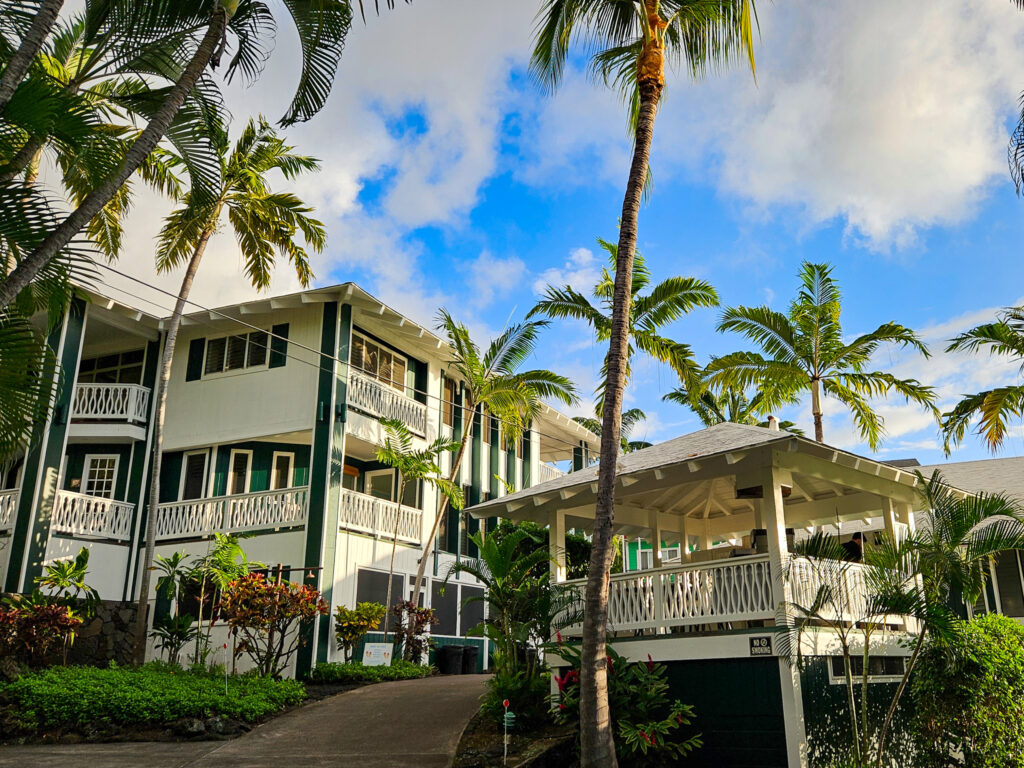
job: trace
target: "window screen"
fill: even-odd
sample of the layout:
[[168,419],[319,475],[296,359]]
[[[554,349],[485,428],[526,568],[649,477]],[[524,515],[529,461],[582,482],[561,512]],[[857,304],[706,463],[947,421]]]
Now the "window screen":
[[1005,552],[996,556],[995,568],[1000,601],[1003,614],[1013,617],[1024,617],[1024,595],[1022,591],[1021,577],[1018,565],[1018,556],[1016,552]]
[[[366,569],[359,569],[357,576],[357,589],[356,602],[371,602],[385,605],[387,598],[388,573],[374,571]],[[392,595],[391,599],[392,607],[404,598],[404,576],[396,573],[392,578]],[[382,621],[375,629],[381,629],[384,621]]]
[[[445,586],[442,581],[432,581],[431,604],[439,621],[431,626],[431,634],[453,636],[457,635],[458,585],[451,582]],[[442,596],[442,587],[444,592]]]
[[483,622],[484,616],[484,605],[482,600],[477,600],[467,603],[467,598],[476,597],[483,597],[484,591],[482,588],[463,585],[461,597],[462,612],[461,633],[464,637],[473,629]]

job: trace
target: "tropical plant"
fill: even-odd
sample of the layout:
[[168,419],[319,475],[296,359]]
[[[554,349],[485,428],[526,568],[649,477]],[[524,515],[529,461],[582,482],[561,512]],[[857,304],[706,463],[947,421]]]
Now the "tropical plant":
[[[623,454],[631,453],[644,448],[651,447],[652,443],[642,440],[630,440],[633,429],[640,423],[646,421],[646,415],[640,408],[632,408],[622,413],[620,432],[620,449]],[[575,421],[600,437],[601,433],[600,408],[595,406],[595,417],[572,417]]]
[[[1021,113],[1017,124],[1011,136],[1008,148],[1008,159],[1011,175],[1018,195],[1024,194],[1024,92],[1020,100]],[[1024,0],[1011,0],[1019,10],[1024,10]]]
[[[395,469],[398,473],[397,506],[395,517],[385,605],[391,606],[394,564],[405,492],[409,484],[427,483],[436,488],[450,506],[456,510],[461,510],[465,502],[463,491],[460,486],[444,477],[437,458],[443,453],[451,453],[459,448],[459,442],[442,436],[438,437],[425,448],[416,450],[413,446],[413,433],[401,420],[386,418],[379,420],[385,431],[385,442],[375,450],[377,460]],[[388,616],[385,612],[383,630],[386,643],[388,633]]]
[[[229,79],[238,73],[252,81],[259,75],[267,57],[275,26],[274,16],[263,0],[155,0],[146,3],[113,0],[109,17],[118,35],[112,35],[113,58],[145,58],[151,77],[168,85],[147,89],[144,108],[147,113],[147,124],[127,149],[119,164],[79,202],[73,211],[39,240],[27,229],[23,233],[26,246],[17,255],[17,265],[0,283],[0,309],[6,307],[73,239],[117,193],[124,183],[142,164],[166,134],[186,100],[197,91],[216,99],[216,87],[205,71],[220,64],[230,34],[236,42],[225,72]],[[311,118],[323,105],[330,91],[353,14],[349,0],[291,0],[283,5],[294,21],[302,50],[299,86],[281,123],[285,125]],[[16,201],[16,193],[9,187],[2,190],[2,197]]]
[[[292,193],[272,192],[267,176],[277,170],[289,181],[302,173],[319,169],[316,159],[295,153],[263,118],[250,120],[229,152],[227,133],[217,130],[212,137],[220,167],[218,187],[213,194],[193,188],[168,218],[158,238],[157,271],[170,271],[187,262],[187,266],[167,329],[155,393],[156,405],[152,439],[152,468],[147,532],[139,597],[139,622],[144,621],[144,606],[149,594],[149,575],[155,549],[156,514],[160,497],[160,475],[167,394],[178,333],[195,277],[211,236],[218,228],[225,210],[244,260],[246,277],[256,289],[268,288],[275,263],[275,249],[294,266],[299,282],[305,287],[312,278],[306,250],[298,244],[299,237],[316,252],[321,252],[327,239],[323,223],[309,216],[311,209]],[[141,641],[136,643],[136,659],[141,663],[145,651]],[[136,638],[145,637],[141,622],[136,629]],[[270,354],[265,342],[262,355]]]
[[260,573],[252,573],[230,582],[224,590],[218,607],[231,630],[237,632],[242,638],[234,652],[235,655],[246,653],[254,664],[258,675],[276,678],[280,677],[291,657],[305,641],[303,629],[313,623],[319,615],[328,615],[329,607],[318,591],[309,586],[279,581],[269,581]]
[[[544,369],[523,371],[519,370],[534,352],[539,332],[548,324],[542,321],[529,321],[508,327],[483,350],[474,341],[465,325],[457,321],[443,307],[438,314],[438,327],[447,338],[451,356],[447,363],[450,375],[462,381],[464,397],[461,407],[468,418],[464,418],[458,449],[451,464],[448,481],[453,484],[457,482],[476,414],[482,416],[485,411],[498,420],[509,444],[517,440],[540,410],[543,398],[554,399],[571,406],[577,402],[575,386],[565,377]],[[423,547],[410,601],[417,606],[426,566],[439,527],[447,512],[448,498],[442,495],[441,503]]]
[[74,640],[83,622],[81,616],[69,605],[35,590],[32,594],[22,594],[4,598],[0,607],[0,656],[9,655],[21,663],[34,667],[40,667],[52,662],[57,652],[61,650],[65,664],[67,652]]
[[352,655],[357,645],[368,633],[379,625],[387,613],[386,607],[378,603],[359,602],[353,610],[342,605],[336,607],[334,617],[337,648],[343,652],[344,661],[348,663],[352,661]]
[[188,614],[180,614],[178,615],[161,617],[155,620],[151,636],[155,639],[157,649],[167,652],[167,662],[174,667],[178,665],[181,652],[188,643],[197,639],[200,629],[195,623],[194,617]]
[[[521,530],[526,531],[529,535],[520,537],[520,543],[517,548],[516,556],[525,555],[537,550],[550,552],[550,529],[530,521],[514,521],[502,518],[494,527],[487,530],[487,537],[498,541]],[[591,542],[585,534],[572,531],[565,531],[565,554],[566,578],[571,579],[585,578],[589,564],[591,549]],[[531,570],[531,576],[538,578],[550,572],[550,562],[544,560],[537,563]],[[621,570],[621,552],[617,552],[617,570]],[[615,565],[612,572],[616,572]]]
[[180,606],[184,597],[187,580],[190,578],[190,568],[185,564],[189,556],[185,552],[177,551],[168,556],[157,555],[154,560],[154,570],[161,574],[158,578],[156,584],[156,591],[159,596],[174,602],[176,606]]
[[[697,308],[718,305],[718,294],[708,282],[690,277],[670,277],[652,286],[652,276],[642,255],[636,251],[633,260],[625,369],[625,379],[629,381],[634,347],[659,362],[669,364],[684,381],[696,375],[696,364],[690,345],[674,341],[662,335],[663,328]],[[600,245],[608,254],[608,266],[604,267],[599,282],[594,286],[593,293],[597,306],[571,286],[547,286],[543,297],[527,316],[542,315],[551,318],[569,318],[583,321],[591,326],[599,343],[608,341],[611,335],[618,245],[598,238]],[[622,416],[623,430],[643,419],[642,412],[627,421],[632,411],[626,411]],[[597,415],[601,414],[603,391],[603,385],[598,390]],[[606,359],[602,369],[602,378],[607,378],[608,364]]]
[[737,352],[712,360],[705,369],[707,383],[712,387],[745,389],[754,385],[791,399],[810,391],[816,440],[823,443],[822,397],[831,397],[848,409],[861,436],[873,450],[879,449],[884,432],[884,420],[872,406],[870,399],[894,392],[936,413],[934,389],[913,379],[900,379],[889,372],[868,370],[872,356],[882,347],[889,344],[914,348],[927,357],[928,349],[913,330],[893,322],[884,323],[873,331],[846,342],[841,322],[841,294],[830,265],[804,262],[799,273],[800,290],[785,315],[766,306],[728,308],[723,313],[717,330],[737,332],[760,346],[763,352]]
[[38,585],[66,601],[77,601],[84,598],[89,610],[100,598],[98,591],[86,583],[90,553],[88,547],[82,547],[74,558],[63,558],[43,566],[43,574],[34,580]]
[[621,211],[608,334],[609,350],[605,360],[601,447],[592,559],[588,577],[583,638],[582,687],[580,705],[583,768],[615,765],[614,739],[608,715],[605,651],[608,593],[607,578],[612,560],[614,494],[623,397],[629,361],[632,297],[633,272],[639,211],[647,180],[655,118],[665,84],[665,64],[683,62],[693,78],[701,77],[708,68],[726,64],[736,55],[746,55],[753,70],[753,31],[756,24],[754,0],[543,0],[535,33],[530,69],[542,84],[552,90],[561,82],[573,43],[582,44],[592,73],[617,90],[628,104],[633,153]]
[[[646,663],[629,663],[609,645],[607,663],[609,670],[609,700],[612,722],[617,734],[616,746],[618,760],[625,766],[677,765],[690,753],[702,745],[700,734],[686,735],[682,729],[692,724],[694,713],[692,706],[670,699],[666,667],[653,661],[649,655]],[[566,723],[575,718],[579,705],[581,652],[577,646],[560,641],[549,649],[569,664],[555,679],[559,691],[552,698],[556,720]]]
[[427,632],[430,626],[438,621],[435,611],[430,608],[420,607],[411,601],[399,601],[392,610],[393,615],[398,619],[402,627],[402,636],[404,652],[404,660],[419,664],[430,647]]
[[[716,390],[707,387],[698,381],[695,386],[682,385],[663,396],[663,400],[685,406],[691,410],[706,427],[727,422],[765,427],[769,427],[769,420],[765,417],[782,404],[779,399],[769,397],[766,391],[759,389],[749,396],[744,388],[729,386]],[[779,428],[794,434],[803,435],[803,431],[792,421],[785,420],[778,423]]]
[[[977,421],[976,432],[993,452],[1002,447],[1011,420],[1024,417],[1024,382],[1003,386],[966,396],[949,411],[943,414],[941,423],[947,455],[964,438],[972,422]],[[985,349],[991,354],[1020,362],[1020,373],[1024,375],[1024,306],[1008,308],[998,314],[994,321],[976,326],[952,339],[945,351],[950,352],[958,351],[975,352]],[[1021,150],[1024,159],[1024,144]]]
[[[45,334],[35,327],[31,318],[31,309],[20,311],[17,307],[0,311],[0,461],[10,458],[29,443],[33,428],[45,422],[50,412],[50,404],[61,382],[61,372],[54,351],[46,342]],[[4,257],[0,248],[0,263]]]

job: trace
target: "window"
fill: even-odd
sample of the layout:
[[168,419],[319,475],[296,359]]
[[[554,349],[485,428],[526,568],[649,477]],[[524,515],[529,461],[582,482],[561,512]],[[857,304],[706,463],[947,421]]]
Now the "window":
[[403,493],[402,504],[411,508],[421,509],[421,481],[417,480],[406,481]]
[[203,374],[208,375],[266,365],[267,360],[269,336],[266,331],[254,331],[246,334],[207,339],[205,360]]
[[179,499],[183,501],[202,498],[205,496],[205,491],[208,455],[207,451],[185,453],[183,460],[183,468],[179,493]]
[[408,369],[408,362],[406,358],[383,347],[360,334],[354,333],[352,339],[352,348],[351,359],[352,365],[364,373],[390,386],[403,393],[406,391],[406,373]]
[[271,490],[283,489],[291,487],[293,475],[294,454],[290,453],[275,452],[272,457],[271,483],[270,486]]
[[346,464],[343,468],[342,485],[344,489],[355,491],[357,490],[358,479],[360,474],[359,470],[354,466]]
[[450,427],[454,427],[454,418],[458,392],[457,382],[453,379],[445,377],[443,390],[442,411],[442,419],[444,424]]
[[[904,675],[906,659],[901,656],[877,656],[871,655],[868,660],[869,668],[869,682],[888,682],[897,681]],[[830,682],[834,684],[845,683],[844,661],[842,656],[831,656],[830,661]],[[863,656],[859,653],[854,653],[851,657],[851,668],[854,678],[862,677],[863,673]]]
[[230,454],[230,463],[227,495],[234,495],[247,493],[249,488],[249,480],[252,452],[247,450],[232,450]]
[[[386,605],[387,599],[388,573],[361,568],[357,572],[356,604],[363,602],[373,602]],[[405,577],[401,574],[392,574],[391,607],[403,599]],[[383,621],[374,629],[378,629],[383,625]]]
[[377,498],[392,501],[394,498],[394,471],[390,469],[384,470],[376,470],[365,473],[364,478],[365,485],[364,492]]
[[145,352],[143,348],[126,352],[82,359],[79,369],[78,383],[116,383],[137,384],[141,383]]
[[648,570],[653,569],[653,550],[640,548],[638,551],[638,570]]
[[995,572],[1000,606],[1003,614],[1013,617],[1024,617],[1024,589],[1022,589],[1022,582],[1021,571],[1018,560],[1018,553],[1013,551],[1007,551],[998,554],[995,559]]
[[114,493],[119,457],[115,455],[86,455],[84,463],[83,494],[111,499]]
[[491,440],[491,433],[493,420],[487,409],[481,408],[480,424],[481,428],[481,439],[483,443],[490,444]]

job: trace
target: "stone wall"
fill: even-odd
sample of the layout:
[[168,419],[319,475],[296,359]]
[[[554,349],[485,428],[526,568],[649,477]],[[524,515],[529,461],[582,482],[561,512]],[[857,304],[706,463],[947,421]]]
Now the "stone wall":
[[137,611],[137,604],[118,601],[101,601],[96,605],[94,617],[84,623],[68,654],[68,663],[98,666],[107,666],[112,660],[120,665],[129,665],[132,659],[134,623]]

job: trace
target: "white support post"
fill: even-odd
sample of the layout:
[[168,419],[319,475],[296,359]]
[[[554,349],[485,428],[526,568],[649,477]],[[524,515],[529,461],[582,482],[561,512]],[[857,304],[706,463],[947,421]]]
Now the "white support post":
[[662,532],[659,519],[659,514],[657,510],[650,510],[649,515],[649,525],[651,532],[653,550],[652,557],[654,572],[652,576],[653,596],[654,604],[655,634],[661,634],[664,614],[663,603],[663,592],[662,575],[660,571],[662,564],[661,552]]
[[567,573],[565,543],[565,512],[556,510],[550,513],[549,522],[549,546],[551,577],[553,583],[565,581]]
[[687,515],[680,515],[678,519],[679,535],[680,539],[681,561],[684,563],[688,561],[688,547],[689,545],[687,527]]
[[704,518],[703,523],[702,532],[700,535],[700,550],[707,550],[711,548],[712,544],[712,538],[710,530],[710,521]]
[[901,522],[908,526],[908,533],[913,534],[916,530],[916,523],[914,513],[914,506],[910,503],[902,502],[895,505]]
[[881,513],[885,530],[892,541],[896,541],[897,537],[897,513],[894,501],[890,497],[880,496],[881,506]]

